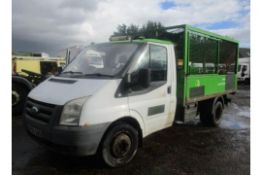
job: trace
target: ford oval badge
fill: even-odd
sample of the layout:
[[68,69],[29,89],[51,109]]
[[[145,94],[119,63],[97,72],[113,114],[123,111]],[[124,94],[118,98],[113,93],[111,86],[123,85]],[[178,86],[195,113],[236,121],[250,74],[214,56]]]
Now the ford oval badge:
[[34,114],[38,113],[39,109],[35,106],[34,105],[31,109],[31,113]]

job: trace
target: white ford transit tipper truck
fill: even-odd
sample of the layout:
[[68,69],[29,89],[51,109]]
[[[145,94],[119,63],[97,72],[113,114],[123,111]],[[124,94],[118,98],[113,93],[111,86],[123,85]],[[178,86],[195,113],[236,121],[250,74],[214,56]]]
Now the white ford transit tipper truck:
[[25,125],[29,135],[39,142],[58,152],[77,155],[92,155],[100,153],[105,163],[112,167],[121,166],[131,161],[135,155],[144,138],[150,134],[173,125],[174,121],[181,123],[190,120],[200,113],[200,119],[203,124],[215,126],[219,125],[224,107],[228,101],[227,95],[236,91],[236,75],[238,44],[235,40],[188,26],[184,25],[168,28],[172,30],[160,39],[146,39],[115,41],[91,45],[85,48],[59,75],[53,76],[41,83],[29,93],[24,112]]

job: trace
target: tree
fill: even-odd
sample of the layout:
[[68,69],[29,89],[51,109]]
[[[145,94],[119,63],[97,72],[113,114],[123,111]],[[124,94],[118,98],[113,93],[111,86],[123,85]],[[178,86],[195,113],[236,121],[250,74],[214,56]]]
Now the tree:
[[158,36],[165,31],[165,29],[163,25],[159,22],[148,21],[146,24],[142,25],[141,29],[138,25],[136,25],[132,24],[128,26],[125,24],[118,25],[117,30],[118,31],[114,32],[114,35],[119,36],[124,35],[133,36],[131,37],[136,37],[140,36],[149,37],[153,38]]
[[165,29],[163,25],[159,22],[156,22],[148,21],[146,25],[143,25],[141,29],[140,28],[140,32],[143,36],[148,37],[153,37],[151,38],[159,36],[161,33],[165,31]]
[[120,36],[121,35],[126,35],[127,33],[127,26],[124,24],[120,24],[122,25],[118,25],[117,30],[118,31],[114,32],[114,35]]
[[134,36],[138,34],[139,32],[139,26],[132,24],[127,28],[127,35]]

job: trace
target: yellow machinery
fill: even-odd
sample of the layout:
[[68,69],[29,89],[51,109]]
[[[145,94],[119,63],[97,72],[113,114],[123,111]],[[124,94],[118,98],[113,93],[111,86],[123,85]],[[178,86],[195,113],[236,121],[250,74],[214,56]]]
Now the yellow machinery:
[[61,57],[51,58],[45,58],[41,57],[29,56],[13,55],[12,60],[12,108],[13,114],[20,114],[22,111],[25,99],[30,90],[38,84],[47,78],[48,76],[57,74],[58,73],[62,70],[65,65],[65,59]]
[[26,75],[23,71],[22,73],[22,69],[25,70],[36,73],[44,75],[50,74],[54,74],[58,69],[60,67],[64,67],[65,63],[65,59],[60,57],[50,58],[35,57],[27,56],[21,56],[13,55],[13,73],[15,74],[19,74]]

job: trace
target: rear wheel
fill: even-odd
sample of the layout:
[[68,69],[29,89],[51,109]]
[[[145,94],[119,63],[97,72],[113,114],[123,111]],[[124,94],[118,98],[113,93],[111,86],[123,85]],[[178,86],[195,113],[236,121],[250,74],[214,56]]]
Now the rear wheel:
[[21,114],[23,109],[26,97],[29,91],[28,89],[23,86],[19,85],[20,84],[13,83],[12,86],[12,113],[15,115]]
[[110,131],[106,134],[105,138],[102,143],[102,147],[101,152],[102,158],[107,165],[111,167],[118,167],[126,164],[130,162],[134,157],[137,151],[138,147],[138,131],[132,126],[128,124],[124,123],[119,123],[109,130]]
[[200,120],[203,125],[208,126],[218,126],[220,124],[223,113],[223,105],[221,101],[217,101],[214,105],[212,100],[201,105],[200,116]]

